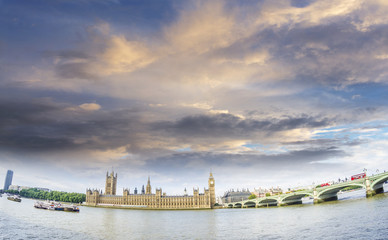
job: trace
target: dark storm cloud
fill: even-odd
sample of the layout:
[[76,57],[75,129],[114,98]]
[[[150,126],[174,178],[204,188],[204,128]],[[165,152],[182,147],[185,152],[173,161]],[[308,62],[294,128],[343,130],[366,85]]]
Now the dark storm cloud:
[[89,68],[87,63],[64,63],[66,64],[61,64],[57,66],[56,65],[55,71],[57,75],[58,76],[62,78],[69,79],[94,79],[98,78],[98,74],[94,74],[92,73],[88,70]]
[[[377,55],[388,50],[387,45],[384,40],[388,37],[388,32],[385,26],[375,27],[367,32],[357,31],[350,20],[336,23],[305,28],[300,28],[296,27],[289,31],[280,31],[277,35],[269,34],[267,41],[273,44],[275,48],[273,48],[276,59],[288,64],[293,68],[296,75],[294,79],[295,83],[302,83],[309,86],[320,84],[335,86],[352,83],[348,80],[356,82],[377,81],[380,75],[386,67],[386,62],[376,58]],[[277,37],[277,41],[272,40]]]
[[325,160],[332,158],[348,156],[348,153],[336,147],[321,148],[317,147],[318,148],[308,148],[296,151],[290,151],[285,153],[273,154],[251,154],[247,153],[233,154],[221,153],[203,152],[177,153],[157,158],[152,159],[147,162],[147,167],[152,168],[157,167],[158,169],[162,168],[165,171],[174,171],[175,168],[198,168],[200,169],[208,167],[223,166],[233,166],[233,165],[245,167],[253,167],[278,168],[282,166],[289,167],[293,164],[299,166],[309,164],[313,162]]
[[[298,128],[313,128],[324,127],[331,123],[327,118],[321,119],[304,115],[296,117],[285,117],[281,119],[256,120],[252,119],[245,119],[229,114],[207,115],[187,116],[176,121],[166,122],[143,121],[139,109],[86,111],[78,106],[55,102],[50,99],[40,99],[32,99],[18,100],[1,99],[0,104],[0,146],[5,149],[18,149],[24,151],[45,151],[95,149],[104,150],[127,146],[132,153],[144,152],[142,145],[153,139],[159,142],[161,136],[167,141],[174,141],[183,137],[192,137],[211,138],[223,141],[225,137],[248,137],[258,132],[264,132],[265,134]],[[154,156],[158,153],[169,154],[166,150],[156,144],[150,152],[147,156]],[[164,136],[166,132],[173,136]],[[187,140],[190,142],[195,140]]]
[[46,113],[59,110],[65,105],[55,104],[48,99],[41,99],[31,100],[24,102],[19,102],[11,100],[4,99],[0,99],[0,120],[1,118],[0,126],[4,128],[5,127],[13,125],[26,124],[34,124],[36,121],[45,123],[44,117],[38,121],[39,116],[46,114]]
[[42,54],[43,57],[48,58],[52,58],[57,60],[60,59],[59,63],[55,65],[54,69],[57,76],[61,78],[68,79],[93,79],[98,78],[98,74],[94,74],[89,69],[89,65],[88,61],[93,61],[95,58],[86,53],[82,51],[72,50],[62,50],[60,51],[44,51]]
[[[354,19],[349,18],[342,21],[337,21],[326,24],[305,27],[302,23],[288,25],[278,28],[266,28],[245,39],[239,41],[225,49],[220,49],[213,54],[217,57],[226,57],[232,59],[243,59],[244,56],[253,51],[263,49],[269,51],[271,58],[267,60],[270,67],[277,68],[286,68],[291,72],[287,76],[287,83],[292,78],[292,85],[296,86],[300,85],[311,88],[324,86],[335,87],[365,82],[375,82],[382,81],[380,73],[384,73],[387,66],[386,62],[375,57],[388,51],[388,46],[385,41],[388,37],[388,31],[385,25],[376,26],[365,32],[357,30],[354,24]],[[260,82],[263,78],[261,73],[251,80]]]
[[17,149],[21,151],[50,151],[76,149],[105,149],[114,148],[133,143],[133,148],[137,147],[133,135],[142,128],[138,126],[138,120],[129,110],[104,112],[105,111],[89,112],[67,104],[55,103],[48,99],[39,99],[22,102],[20,101],[8,101],[3,99],[0,103],[0,146],[4,149]]
[[218,114],[216,115],[204,115],[188,116],[173,122],[162,122],[154,124],[154,129],[174,133],[172,134],[184,135],[192,137],[223,137],[228,136],[232,137],[241,136],[245,136],[260,132],[268,133],[289,130],[299,128],[316,128],[328,126],[332,121],[327,118],[320,119],[305,115],[293,117],[291,116],[287,116],[281,119],[277,119],[273,118],[264,120],[245,119],[229,114]]

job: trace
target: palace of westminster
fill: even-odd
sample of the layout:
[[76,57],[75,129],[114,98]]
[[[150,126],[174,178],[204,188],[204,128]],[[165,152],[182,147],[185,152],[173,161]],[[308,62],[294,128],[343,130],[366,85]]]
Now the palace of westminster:
[[162,193],[162,188],[156,188],[155,193],[152,193],[149,177],[145,192],[143,187],[141,194],[137,194],[137,189],[135,189],[134,193],[130,193],[129,189],[123,189],[123,196],[116,195],[117,181],[117,172],[115,175],[112,170],[111,174],[106,174],[105,193],[95,190],[87,189],[86,194],[86,205],[92,206],[111,207],[139,208],[162,209],[208,209],[213,208],[216,201],[215,196],[215,181],[211,172],[208,181],[208,189],[204,188],[204,193],[199,193],[199,189],[193,189],[193,195],[187,195],[185,190],[185,194],[180,196],[167,196],[166,193]]

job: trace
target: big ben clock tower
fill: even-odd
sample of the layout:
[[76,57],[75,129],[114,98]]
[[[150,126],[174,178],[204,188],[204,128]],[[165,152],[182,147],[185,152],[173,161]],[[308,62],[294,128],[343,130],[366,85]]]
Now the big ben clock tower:
[[210,173],[210,174],[208,182],[209,189],[210,195],[210,200],[211,208],[213,208],[215,203],[216,198],[215,197],[215,181],[211,172]]

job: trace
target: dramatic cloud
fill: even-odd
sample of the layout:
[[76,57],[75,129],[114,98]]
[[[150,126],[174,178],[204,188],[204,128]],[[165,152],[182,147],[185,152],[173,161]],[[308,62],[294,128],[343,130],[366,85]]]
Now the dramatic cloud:
[[318,120],[312,117],[305,116],[295,117],[285,117],[281,119],[256,120],[252,119],[245,119],[229,114],[218,114],[214,115],[209,115],[189,116],[172,123],[160,123],[155,126],[156,129],[163,130],[170,132],[174,135],[188,136],[190,138],[200,137],[202,138],[227,137],[231,138],[242,137],[250,137],[257,132],[262,132],[269,134],[279,131],[284,131],[301,128],[316,128],[329,126],[330,123],[328,119]]
[[[56,103],[48,99],[37,99],[29,103],[16,101],[1,102],[0,109],[2,116],[0,140],[2,149],[6,149],[10,148],[25,151],[53,151],[77,149],[83,148],[88,149],[104,149],[115,148],[132,143],[130,132],[135,134],[135,129],[141,130],[135,126],[138,122],[136,116],[129,111],[121,111],[94,113],[89,113],[101,108],[98,104],[93,103],[80,105],[78,108],[87,111],[75,111],[76,107],[61,103]],[[113,114],[115,118],[110,117]]]
[[166,28],[165,34],[173,51],[182,51],[186,54],[201,54],[215,49],[227,47],[239,38],[237,33],[238,27],[235,21],[233,12],[227,12],[224,7],[222,1],[208,1],[200,2],[198,1],[195,5],[194,9],[187,10],[180,12],[180,18],[177,22]]
[[[303,184],[357,172],[364,168],[376,168],[387,165],[387,155],[384,151],[388,134],[387,114],[388,84],[388,4],[383,0],[307,0],[207,1],[186,1],[141,2],[97,1],[31,3],[27,1],[0,2],[0,151],[1,166],[21,171],[26,184],[40,179],[26,171],[32,169],[53,179],[58,177],[49,170],[64,171],[60,181],[66,184],[70,175],[79,189],[96,184],[112,166],[123,172],[123,180],[140,184],[149,173],[174,192],[174,182],[184,182],[188,188],[207,176],[207,172],[212,169],[222,189],[231,185],[243,187],[249,181],[252,187],[279,185],[283,182]],[[39,184],[47,184],[47,179]]]

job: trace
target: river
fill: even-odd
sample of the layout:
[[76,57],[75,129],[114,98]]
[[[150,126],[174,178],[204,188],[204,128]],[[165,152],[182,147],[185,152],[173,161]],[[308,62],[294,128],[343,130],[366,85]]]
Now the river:
[[37,209],[33,207],[34,200],[23,198],[21,203],[14,202],[7,200],[6,195],[0,198],[0,239],[388,239],[388,186],[384,185],[385,193],[367,199],[363,190],[339,194],[339,200],[315,205],[309,202],[300,205],[252,209],[185,210],[134,210],[81,207],[79,213],[53,211]]

